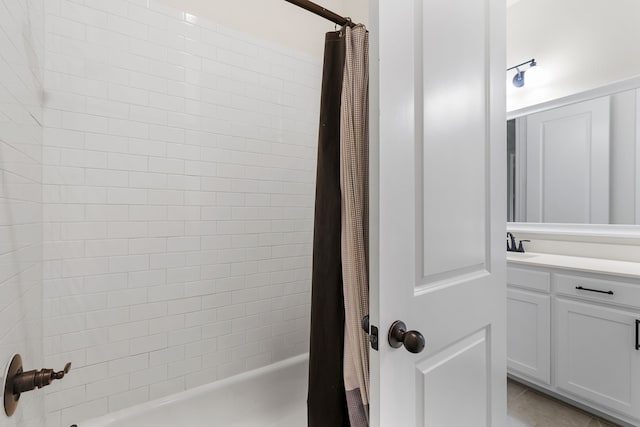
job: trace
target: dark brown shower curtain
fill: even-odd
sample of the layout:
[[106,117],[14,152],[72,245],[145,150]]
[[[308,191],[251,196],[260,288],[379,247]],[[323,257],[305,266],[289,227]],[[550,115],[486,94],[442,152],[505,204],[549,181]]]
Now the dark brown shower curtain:
[[344,340],[345,321],[341,257],[341,196],[340,163],[341,99],[345,57],[345,41],[339,32],[326,33],[322,86],[317,169],[313,252],[311,320],[308,395],[308,427],[350,427],[343,375]]
[[363,25],[326,34],[321,103],[317,171],[313,258],[311,324],[308,411],[308,427],[368,427],[369,403],[369,366],[368,339],[361,327],[361,319],[368,311],[368,92],[368,33]]

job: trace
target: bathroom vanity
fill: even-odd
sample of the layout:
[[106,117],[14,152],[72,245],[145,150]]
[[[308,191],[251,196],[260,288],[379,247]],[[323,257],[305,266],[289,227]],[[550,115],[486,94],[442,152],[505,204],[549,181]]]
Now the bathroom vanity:
[[507,257],[508,369],[509,375],[570,401],[634,425],[640,424],[640,263],[560,255],[528,253],[509,253]]
[[[508,250],[527,250],[523,253],[507,252],[508,371],[510,376],[579,406],[633,426],[640,426],[640,155],[640,75],[583,92],[508,112],[507,186]],[[522,246],[515,241],[532,241]]]

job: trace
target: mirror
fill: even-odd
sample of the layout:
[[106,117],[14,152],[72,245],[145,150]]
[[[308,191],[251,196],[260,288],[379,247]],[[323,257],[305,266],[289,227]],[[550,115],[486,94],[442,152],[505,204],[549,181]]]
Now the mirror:
[[[640,27],[636,24],[640,3],[628,1],[605,2],[598,0],[569,0],[558,2],[547,0],[510,0],[507,12],[507,68],[515,68],[507,72],[508,148],[508,221],[513,222],[572,224],[640,224],[640,91],[640,44],[628,42],[640,38]],[[524,71],[522,86],[515,85],[513,79],[518,71]],[[533,71],[542,72],[542,79],[533,80]],[[536,66],[531,66],[530,60],[535,60]]]
[[574,96],[575,102],[557,102],[507,121],[508,221],[514,222],[593,224],[640,224],[640,204],[636,207],[636,200],[640,201],[640,187],[636,171],[640,159],[636,159],[636,153],[640,153],[640,132],[636,134],[636,128],[640,121],[637,106],[640,101],[640,89],[634,88],[592,98],[590,93]]

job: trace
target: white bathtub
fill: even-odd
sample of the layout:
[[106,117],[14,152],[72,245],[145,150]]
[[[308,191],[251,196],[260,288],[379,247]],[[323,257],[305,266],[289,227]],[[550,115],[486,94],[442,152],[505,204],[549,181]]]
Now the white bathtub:
[[105,416],[79,423],[78,427],[243,427],[303,427],[307,425],[306,410],[308,355],[302,355],[262,368],[130,408],[109,414]]

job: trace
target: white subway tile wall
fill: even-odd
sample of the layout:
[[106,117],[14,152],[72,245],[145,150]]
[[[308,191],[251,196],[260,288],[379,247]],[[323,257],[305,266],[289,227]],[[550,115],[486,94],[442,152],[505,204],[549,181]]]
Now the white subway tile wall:
[[310,58],[249,37],[150,0],[46,0],[46,101],[44,141],[44,234],[45,362],[56,367],[72,360],[74,367],[68,378],[48,388],[46,396],[47,426],[64,427],[87,419],[278,361],[308,351],[308,336],[316,147],[322,58]]
[[[5,369],[15,352],[22,355],[26,369],[41,368],[43,363],[42,324],[42,157],[43,132],[41,124],[43,120],[42,97],[44,50],[44,13],[42,0],[2,0],[0,4],[0,389],[4,386]],[[44,405],[42,393],[27,393],[21,399],[17,412],[10,418],[6,417],[4,409],[0,405],[0,425],[4,427],[29,426],[38,427],[44,424]]]

